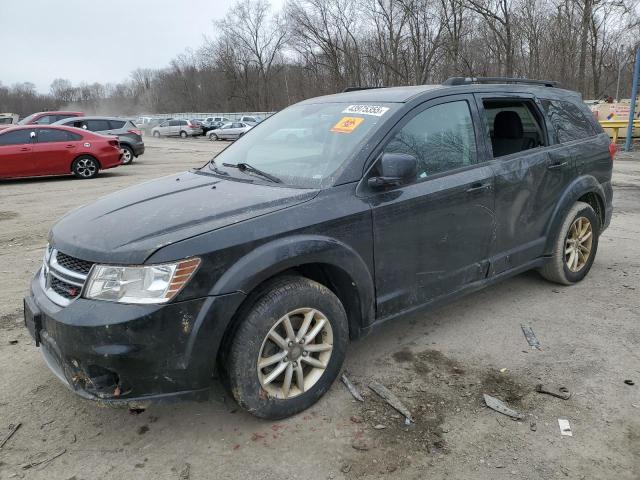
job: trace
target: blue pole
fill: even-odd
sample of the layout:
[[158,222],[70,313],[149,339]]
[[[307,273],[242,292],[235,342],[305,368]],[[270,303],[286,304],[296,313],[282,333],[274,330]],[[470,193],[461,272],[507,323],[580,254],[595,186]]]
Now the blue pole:
[[637,47],[632,86],[630,110],[624,150],[629,153],[632,148],[632,143],[633,123],[635,115],[636,99],[638,92],[638,86],[640,74],[640,47]]

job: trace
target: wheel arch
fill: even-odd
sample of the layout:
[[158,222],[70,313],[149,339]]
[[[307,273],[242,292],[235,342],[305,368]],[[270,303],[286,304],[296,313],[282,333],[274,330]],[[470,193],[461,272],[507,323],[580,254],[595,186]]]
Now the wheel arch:
[[[350,338],[354,339],[360,336],[362,327],[367,325],[374,318],[374,285],[372,276],[364,260],[352,249],[343,243],[326,237],[306,235],[295,238],[283,238],[263,245],[241,258],[225,272],[212,288],[210,295],[220,295],[236,292],[241,292],[248,296],[245,302],[252,302],[252,293],[258,291],[261,286],[277,277],[290,274],[304,276],[329,288],[342,302],[348,317]],[[242,304],[235,312],[242,311]],[[233,318],[228,324],[235,323]]]
[[546,234],[545,254],[550,254],[553,248],[554,241],[567,213],[577,201],[582,201],[591,205],[594,209],[601,223],[601,229],[605,222],[605,193],[602,186],[595,177],[589,175],[585,175],[575,179],[564,191],[557,203],[551,218],[548,224]]

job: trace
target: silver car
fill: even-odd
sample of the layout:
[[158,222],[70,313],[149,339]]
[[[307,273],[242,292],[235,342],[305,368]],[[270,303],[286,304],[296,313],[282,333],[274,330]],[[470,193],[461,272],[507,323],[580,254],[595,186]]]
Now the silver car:
[[197,125],[189,120],[172,119],[164,122],[157,126],[152,128],[151,133],[154,137],[169,136],[179,136],[182,138],[186,138],[190,136],[195,136],[202,135],[203,131],[201,125]]
[[230,123],[226,123],[219,128],[215,130],[210,131],[208,135],[211,141],[216,140],[233,140],[239,138],[252,128],[254,126],[241,122],[234,122]]

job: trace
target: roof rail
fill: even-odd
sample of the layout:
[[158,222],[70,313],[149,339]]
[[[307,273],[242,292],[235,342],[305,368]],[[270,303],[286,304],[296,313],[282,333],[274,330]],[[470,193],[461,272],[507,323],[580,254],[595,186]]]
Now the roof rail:
[[453,86],[475,84],[503,83],[508,84],[528,84],[549,87],[558,87],[558,82],[546,80],[538,80],[522,78],[500,77],[451,77],[443,82],[443,85]]
[[350,86],[352,87],[347,87],[341,92],[343,93],[356,91],[374,89],[383,88],[385,87],[371,86]]

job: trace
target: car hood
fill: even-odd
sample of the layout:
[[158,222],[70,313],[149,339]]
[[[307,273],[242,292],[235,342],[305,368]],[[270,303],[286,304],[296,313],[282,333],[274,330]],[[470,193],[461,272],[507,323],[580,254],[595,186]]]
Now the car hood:
[[122,264],[141,264],[159,248],[191,237],[225,227],[307,201],[317,195],[318,190],[301,189],[233,181],[198,173],[194,171],[166,177],[125,189],[102,198],[93,203],[70,212],[52,227],[50,242],[59,250],[74,257],[95,262]]

